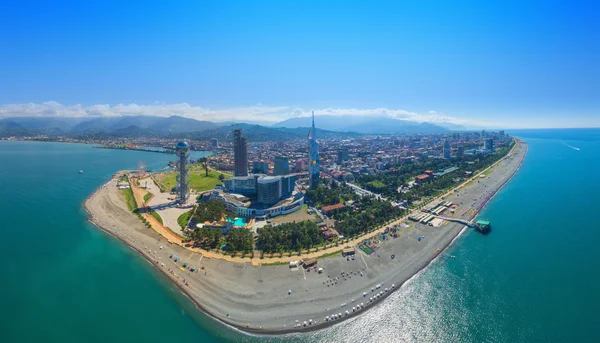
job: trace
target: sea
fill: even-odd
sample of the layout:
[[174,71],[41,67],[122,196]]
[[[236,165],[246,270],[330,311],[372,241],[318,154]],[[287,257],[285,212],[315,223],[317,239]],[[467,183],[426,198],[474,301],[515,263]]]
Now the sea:
[[485,236],[468,229],[428,267],[380,304],[359,316],[320,331],[282,336],[253,336],[231,329],[201,312],[147,262],[122,243],[87,222],[87,216],[82,206],[84,199],[118,170],[144,166],[158,171],[173,155],[136,151],[94,149],[91,145],[58,143],[0,141],[0,342],[390,342],[600,342],[600,248],[600,220],[595,216],[600,204],[600,129],[516,130],[509,132],[527,141],[530,149],[520,170],[483,210],[479,217],[492,220],[492,232]]

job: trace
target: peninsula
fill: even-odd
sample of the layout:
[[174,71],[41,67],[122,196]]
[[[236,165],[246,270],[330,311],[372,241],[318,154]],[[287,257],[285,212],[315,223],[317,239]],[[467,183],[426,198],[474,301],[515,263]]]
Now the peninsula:
[[[187,247],[172,233],[156,228],[154,224],[145,225],[131,211],[117,188],[119,180],[114,178],[101,187],[86,200],[84,205],[90,216],[89,221],[134,249],[171,280],[201,309],[220,321],[244,331],[265,334],[276,334],[319,329],[366,311],[397,289],[436,258],[467,227],[456,220],[472,221],[481,209],[518,170],[527,152],[527,143],[517,139],[507,155],[489,167],[452,188],[449,192],[430,201],[419,210],[415,209],[412,213],[385,225],[373,232],[356,238],[341,245],[302,256],[289,256],[273,259],[221,257],[199,248]],[[426,209],[430,209],[441,202],[452,205],[452,218],[437,217],[436,226],[408,220]],[[376,253],[369,254],[360,249],[353,249],[354,256],[342,256],[341,249],[345,247],[355,248],[367,239],[377,241]],[[310,258],[319,256],[319,270],[290,267],[290,261]],[[389,228],[398,228],[395,239],[378,239]],[[133,192],[138,201],[147,202],[141,199]],[[189,265],[194,265],[194,271],[190,270]]]

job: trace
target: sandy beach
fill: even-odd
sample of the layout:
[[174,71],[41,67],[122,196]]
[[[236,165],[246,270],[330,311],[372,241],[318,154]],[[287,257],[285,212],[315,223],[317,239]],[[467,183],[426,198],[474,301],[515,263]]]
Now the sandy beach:
[[[397,239],[389,239],[378,245],[375,256],[364,254],[358,249],[354,260],[348,261],[340,255],[319,259],[319,266],[325,270],[322,274],[301,269],[291,270],[288,265],[258,266],[247,263],[235,263],[217,259],[204,258],[200,253],[190,251],[168,242],[159,234],[143,225],[137,217],[129,212],[116,187],[116,180],[112,180],[101,187],[86,200],[84,205],[90,216],[90,222],[133,248],[180,287],[201,309],[219,320],[248,332],[271,334],[320,329],[371,308],[425,267],[449,245],[465,227],[461,224],[451,223],[437,227],[412,223]],[[527,151],[527,144],[521,141],[513,152],[479,177],[447,196],[444,200],[459,204],[454,218],[471,219],[511,177],[518,169]],[[197,267],[196,271],[180,270],[184,262]],[[325,320],[339,314],[341,318]],[[176,264],[174,257],[181,259]]]

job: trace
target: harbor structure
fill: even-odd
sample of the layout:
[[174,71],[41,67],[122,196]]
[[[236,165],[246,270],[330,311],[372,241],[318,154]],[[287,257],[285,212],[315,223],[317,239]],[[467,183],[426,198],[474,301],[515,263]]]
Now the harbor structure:
[[491,229],[491,222],[488,220],[477,220],[476,223],[475,227],[481,232],[484,233],[489,233]]
[[190,151],[189,144],[184,141],[180,141],[176,146],[176,154],[178,158],[176,164],[178,171],[176,176],[177,188],[178,204],[186,204],[189,199],[190,186],[189,185],[190,180],[189,177],[189,163]]
[[234,176],[248,176],[248,161],[247,146],[247,142],[246,138],[242,136],[242,130],[237,128],[234,132],[234,138],[233,142],[234,146]]
[[312,127],[309,133],[309,146],[308,150],[309,164],[308,168],[309,168],[310,187],[314,189],[318,186],[319,182],[320,172],[319,155],[318,148],[318,143],[316,139],[316,131],[314,117],[314,111],[312,111]]

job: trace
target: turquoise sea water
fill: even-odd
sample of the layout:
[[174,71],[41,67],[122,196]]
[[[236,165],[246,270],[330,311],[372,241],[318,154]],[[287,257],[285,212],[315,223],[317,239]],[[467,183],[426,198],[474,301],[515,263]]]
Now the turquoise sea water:
[[358,317],[319,332],[279,337],[258,337],[244,335],[223,326],[199,312],[147,263],[124,245],[87,223],[81,204],[87,195],[104,182],[118,169],[133,168],[143,159],[149,168],[161,168],[171,156],[141,152],[94,149],[87,145],[0,141],[0,254],[0,342],[131,342],[135,341],[154,342],[342,342],[457,341],[480,342],[600,342],[596,310],[600,305],[600,258],[597,247],[600,242],[600,224],[595,216],[600,198],[600,130],[554,130],[549,132],[531,131],[514,132],[529,141],[529,153],[520,171],[488,205],[481,216],[492,220],[493,230],[487,237],[468,231],[426,270],[375,308]]

